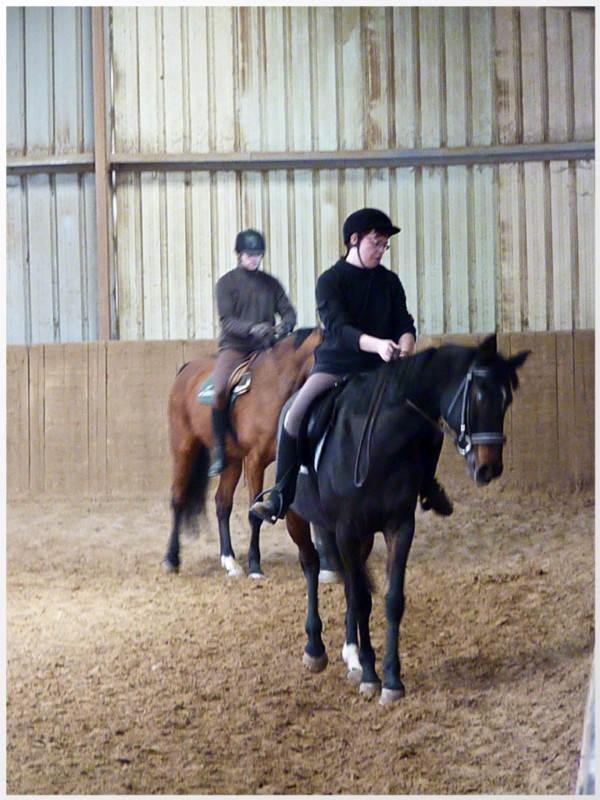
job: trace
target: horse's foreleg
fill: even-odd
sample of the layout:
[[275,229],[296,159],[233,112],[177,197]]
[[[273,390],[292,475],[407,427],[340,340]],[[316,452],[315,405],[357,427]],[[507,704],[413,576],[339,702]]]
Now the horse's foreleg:
[[[337,538],[342,559],[345,577],[345,589],[347,609],[346,622],[346,636],[348,647],[345,655],[350,656],[355,653],[352,640],[356,638],[356,629],[358,626],[358,655],[361,672],[360,693],[371,697],[378,691],[381,683],[375,668],[375,653],[371,642],[369,625],[372,608],[372,592],[363,554],[355,545],[355,541],[345,531],[340,537],[339,532]],[[357,677],[356,673],[351,677]]]
[[323,671],[328,663],[328,658],[322,638],[322,621],[319,615],[318,606],[318,591],[319,555],[312,541],[309,524],[293,511],[289,510],[286,516],[286,525],[289,533],[299,550],[299,560],[304,573],[307,585],[307,614],[305,626],[308,641],[303,656],[303,664],[310,671],[315,673]]
[[[250,578],[259,579],[265,577],[261,564],[260,541],[260,532],[262,525],[262,520],[254,514],[249,512],[248,517],[250,528],[250,542],[248,552],[248,574]],[[249,501],[249,505],[252,505],[256,497],[263,489],[265,467],[260,460],[249,455],[245,461],[245,473],[248,487]]]
[[220,557],[222,566],[226,570],[229,577],[237,577],[243,574],[243,570],[237,561],[232,545],[230,527],[230,520],[233,504],[233,497],[242,469],[242,462],[238,459],[230,458],[228,465],[220,477],[217,491],[215,497],[216,513],[218,524],[220,544]]
[[398,531],[392,534],[386,533],[386,540],[388,547],[388,577],[389,585],[385,601],[385,609],[387,626],[386,639],[386,649],[383,665],[384,680],[380,703],[384,704],[398,700],[405,695],[405,688],[400,677],[401,668],[399,653],[399,637],[400,625],[405,606],[404,583],[406,566],[414,533],[415,523],[413,514],[410,519],[403,523]]
[[342,651],[342,658],[348,669],[347,679],[358,683],[362,678],[362,668],[360,662],[358,640],[358,633],[356,615],[353,609],[349,607],[346,612],[346,636]]
[[264,577],[264,573],[261,564],[260,541],[260,531],[262,524],[262,519],[249,512],[248,517],[250,528],[250,543],[248,551],[248,577],[255,579],[260,579]]
[[[348,605],[346,613],[346,636],[344,645],[342,651],[342,658],[348,669],[347,679],[356,682],[360,682],[362,678],[362,668],[360,663],[358,637],[358,625],[356,613],[354,606]],[[363,563],[366,563],[371,551],[374,539],[371,541],[367,540],[361,544],[361,550]],[[337,554],[337,559],[341,561],[337,546],[334,540],[335,550]]]

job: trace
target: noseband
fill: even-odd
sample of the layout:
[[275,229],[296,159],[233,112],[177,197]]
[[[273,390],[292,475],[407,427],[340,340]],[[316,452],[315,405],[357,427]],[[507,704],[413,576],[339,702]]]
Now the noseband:
[[471,433],[470,426],[471,383],[474,377],[488,377],[492,371],[486,367],[471,367],[465,376],[447,410],[446,415],[441,417],[450,428],[446,418],[450,417],[453,408],[462,393],[460,430],[454,441],[458,451],[462,456],[466,456],[472,449],[472,445],[487,444],[503,444],[506,440],[506,436],[499,432],[483,432]]
[[[452,431],[454,443],[460,455],[465,456],[471,451],[473,445],[494,444],[503,444],[506,440],[506,436],[500,432],[472,432],[470,416],[471,406],[471,385],[474,377],[488,377],[492,372],[489,367],[471,367],[467,372],[460,385],[446,412],[441,414],[442,424],[440,425],[427,415],[410,400],[406,400],[407,404],[424,417],[436,427],[441,429],[445,435],[449,435],[447,429]],[[460,398],[461,400],[461,409],[460,428],[458,433],[450,426],[448,419]]]

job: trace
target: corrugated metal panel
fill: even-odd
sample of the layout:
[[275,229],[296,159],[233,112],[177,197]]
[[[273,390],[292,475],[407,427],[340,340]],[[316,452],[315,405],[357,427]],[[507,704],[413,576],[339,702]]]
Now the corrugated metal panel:
[[91,86],[91,9],[85,8],[7,7],[7,65],[8,69],[7,94],[7,155],[16,155],[81,153],[93,149],[93,110]]
[[[215,154],[408,149],[586,141],[594,136],[594,16],[582,8],[390,7],[115,7],[108,9],[114,94],[114,149],[116,153]],[[119,334],[125,339],[211,337],[217,333],[213,294],[215,280],[232,266],[235,232],[250,225],[263,229],[270,245],[264,267],[278,276],[297,304],[301,325],[315,323],[314,281],[341,253],[340,228],[346,214],[365,203],[387,209],[403,229],[392,245],[388,264],[401,275],[421,333],[587,328],[594,325],[594,162],[556,162],[520,164],[333,169],[291,168],[117,174],[114,280],[118,294]],[[10,342],[63,341],[97,336],[93,177],[41,175],[9,179],[7,194],[9,337]],[[93,146],[90,8],[7,8],[7,153],[14,155],[88,153]]]
[[[588,12],[558,8],[355,8],[112,7],[111,11],[116,123],[116,151],[126,153],[142,150],[161,152],[238,152],[378,149],[568,141],[571,134],[581,140],[593,138],[593,16]],[[144,91],[138,91],[138,73],[144,76]]]
[[78,342],[92,340],[98,337],[95,229],[95,201],[93,177],[89,175],[34,175],[19,177],[9,177],[7,181],[7,343]]
[[[255,152],[442,147],[570,141],[591,136],[593,49],[589,13],[564,9],[468,8],[274,8],[115,8],[111,9],[115,74],[116,148],[118,152]],[[169,180],[152,173],[118,178],[118,264],[120,331],[122,338],[212,336],[218,332],[212,293],[216,279],[234,264],[232,249],[236,231],[250,225],[264,230],[269,247],[265,265],[290,291],[302,325],[315,323],[314,281],[341,253],[340,228],[346,214],[365,203],[388,209],[404,230],[393,244],[388,263],[402,278],[421,333],[568,329],[594,317],[589,292],[594,254],[586,195],[579,190],[581,168],[565,161],[542,164],[395,169],[275,170],[264,172],[171,173]],[[138,89],[135,66],[144,77],[144,92]]]
[[[7,339],[9,343],[78,342],[94,339],[98,336],[94,180],[92,175],[62,174],[39,174],[7,178]],[[89,152],[93,147],[93,112],[91,74],[91,9],[74,8],[8,7],[7,12],[7,155],[53,155]]]

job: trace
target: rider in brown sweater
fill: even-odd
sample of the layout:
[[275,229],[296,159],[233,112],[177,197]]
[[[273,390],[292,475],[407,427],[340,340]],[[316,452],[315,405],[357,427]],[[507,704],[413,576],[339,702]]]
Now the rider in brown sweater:
[[[214,372],[214,398],[212,406],[212,424],[215,443],[208,475],[213,476],[222,472],[226,467],[225,440],[229,425],[227,382],[233,372],[251,352],[269,347],[276,336],[282,336],[292,331],[296,323],[296,313],[279,281],[271,275],[259,270],[266,248],[264,237],[257,231],[249,229],[239,233],[236,238],[235,249],[238,259],[238,265],[219,279],[216,286],[216,299],[220,322],[219,353]],[[275,314],[280,317],[279,323],[275,325]]]

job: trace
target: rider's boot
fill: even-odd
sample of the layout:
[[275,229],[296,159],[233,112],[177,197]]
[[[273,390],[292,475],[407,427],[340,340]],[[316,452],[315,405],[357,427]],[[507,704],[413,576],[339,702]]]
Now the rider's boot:
[[227,465],[225,450],[225,441],[229,425],[229,412],[227,406],[223,409],[212,408],[212,427],[215,446],[212,452],[211,461],[208,473],[209,478],[218,475],[224,471]]
[[450,516],[453,512],[453,507],[452,503],[447,496],[443,488],[435,477],[435,473],[439,457],[443,443],[443,436],[440,436],[439,440],[425,446],[423,451],[424,457],[424,473],[421,485],[420,494],[420,498],[421,506],[424,511],[432,510],[442,516]]
[[274,487],[259,494],[249,511],[265,521],[269,521],[273,524],[279,519],[283,519],[294,498],[299,467],[299,462],[297,442],[297,438],[293,437],[282,427],[278,444],[277,455],[276,483]]

